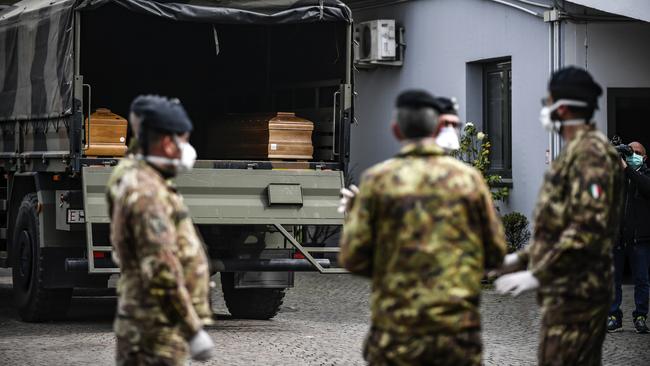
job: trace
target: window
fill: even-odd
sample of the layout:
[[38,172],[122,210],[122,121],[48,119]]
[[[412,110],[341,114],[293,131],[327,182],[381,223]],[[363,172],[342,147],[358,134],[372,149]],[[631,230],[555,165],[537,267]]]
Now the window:
[[510,59],[491,62],[483,63],[483,116],[484,128],[492,145],[490,156],[490,172],[494,174],[498,174],[507,179],[512,177],[512,160],[511,111],[511,83],[512,75]]

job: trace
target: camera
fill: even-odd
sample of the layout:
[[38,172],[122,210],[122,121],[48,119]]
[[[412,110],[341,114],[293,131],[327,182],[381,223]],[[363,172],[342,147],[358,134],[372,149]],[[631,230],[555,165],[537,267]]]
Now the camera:
[[628,145],[623,143],[622,139],[618,136],[614,136],[611,140],[612,146],[613,144],[616,150],[623,159],[630,156],[634,153],[633,149]]
[[624,144],[620,144],[616,146],[615,147],[615,148],[622,158],[628,157],[633,155],[634,151],[633,150],[630,146]]

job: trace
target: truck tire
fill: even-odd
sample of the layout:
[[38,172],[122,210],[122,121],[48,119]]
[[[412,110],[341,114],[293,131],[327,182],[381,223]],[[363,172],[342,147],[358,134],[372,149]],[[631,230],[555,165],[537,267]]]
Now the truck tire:
[[236,289],[234,286],[234,273],[230,272],[221,272],[221,279],[222,288],[226,305],[230,313],[234,318],[245,319],[267,320],[272,318],[278,313],[283,301],[285,294],[285,289],[262,288],[254,289]]
[[43,265],[46,259],[41,252],[39,234],[38,200],[36,193],[30,193],[24,197],[19,208],[13,234],[14,261],[12,267],[13,291],[14,302],[21,319],[27,322],[38,322],[60,318],[64,316],[68,309],[72,294],[72,289],[45,289],[43,279]]

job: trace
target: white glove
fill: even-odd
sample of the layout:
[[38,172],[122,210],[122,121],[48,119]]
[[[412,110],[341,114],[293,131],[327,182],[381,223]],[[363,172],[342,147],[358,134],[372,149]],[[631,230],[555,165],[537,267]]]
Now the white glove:
[[510,294],[515,297],[523,292],[533,290],[539,287],[539,282],[530,271],[519,271],[499,277],[495,282],[496,291],[501,294]]
[[510,253],[512,254],[507,254],[504,258],[503,266],[506,267],[517,265],[520,261],[519,257],[517,253]]
[[204,361],[214,357],[215,345],[213,341],[209,335],[205,330],[202,329],[194,335],[189,342],[190,354],[192,359],[200,361]]
[[340,191],[342,196],[338,209],[338,213],[347,213],[350,208],[355,196],[359,193],[359,189],[356,185],[352,184],[348,189],[343,187]]

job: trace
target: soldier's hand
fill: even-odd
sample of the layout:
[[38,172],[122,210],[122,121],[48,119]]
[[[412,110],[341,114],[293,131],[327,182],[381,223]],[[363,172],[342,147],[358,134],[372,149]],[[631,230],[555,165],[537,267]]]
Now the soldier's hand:
[[340,191],[342,197],[341,198],[338,210],[339,213],[347,213],[349,210],[355,197],[359,193],[359,189],[356,185],[352,184],[348,189],[343,187]]
[[200,361],[204,361],[214,357],[215,349],[215,345],[212,339],[206,331],[202,329],[195,335],[191,338],[189,342],[190,354],[192,359]]
[[509,294],[516,297],[523,292],[533,290],[539,287],[539,282],[530,271],[519,271],[499,277],[495,282],[495,287],[498,293],[502,294]]
[[623,168],[623,169],[627,168],[628,164],[626,163],[625,159],[621,158],[621,165]]

